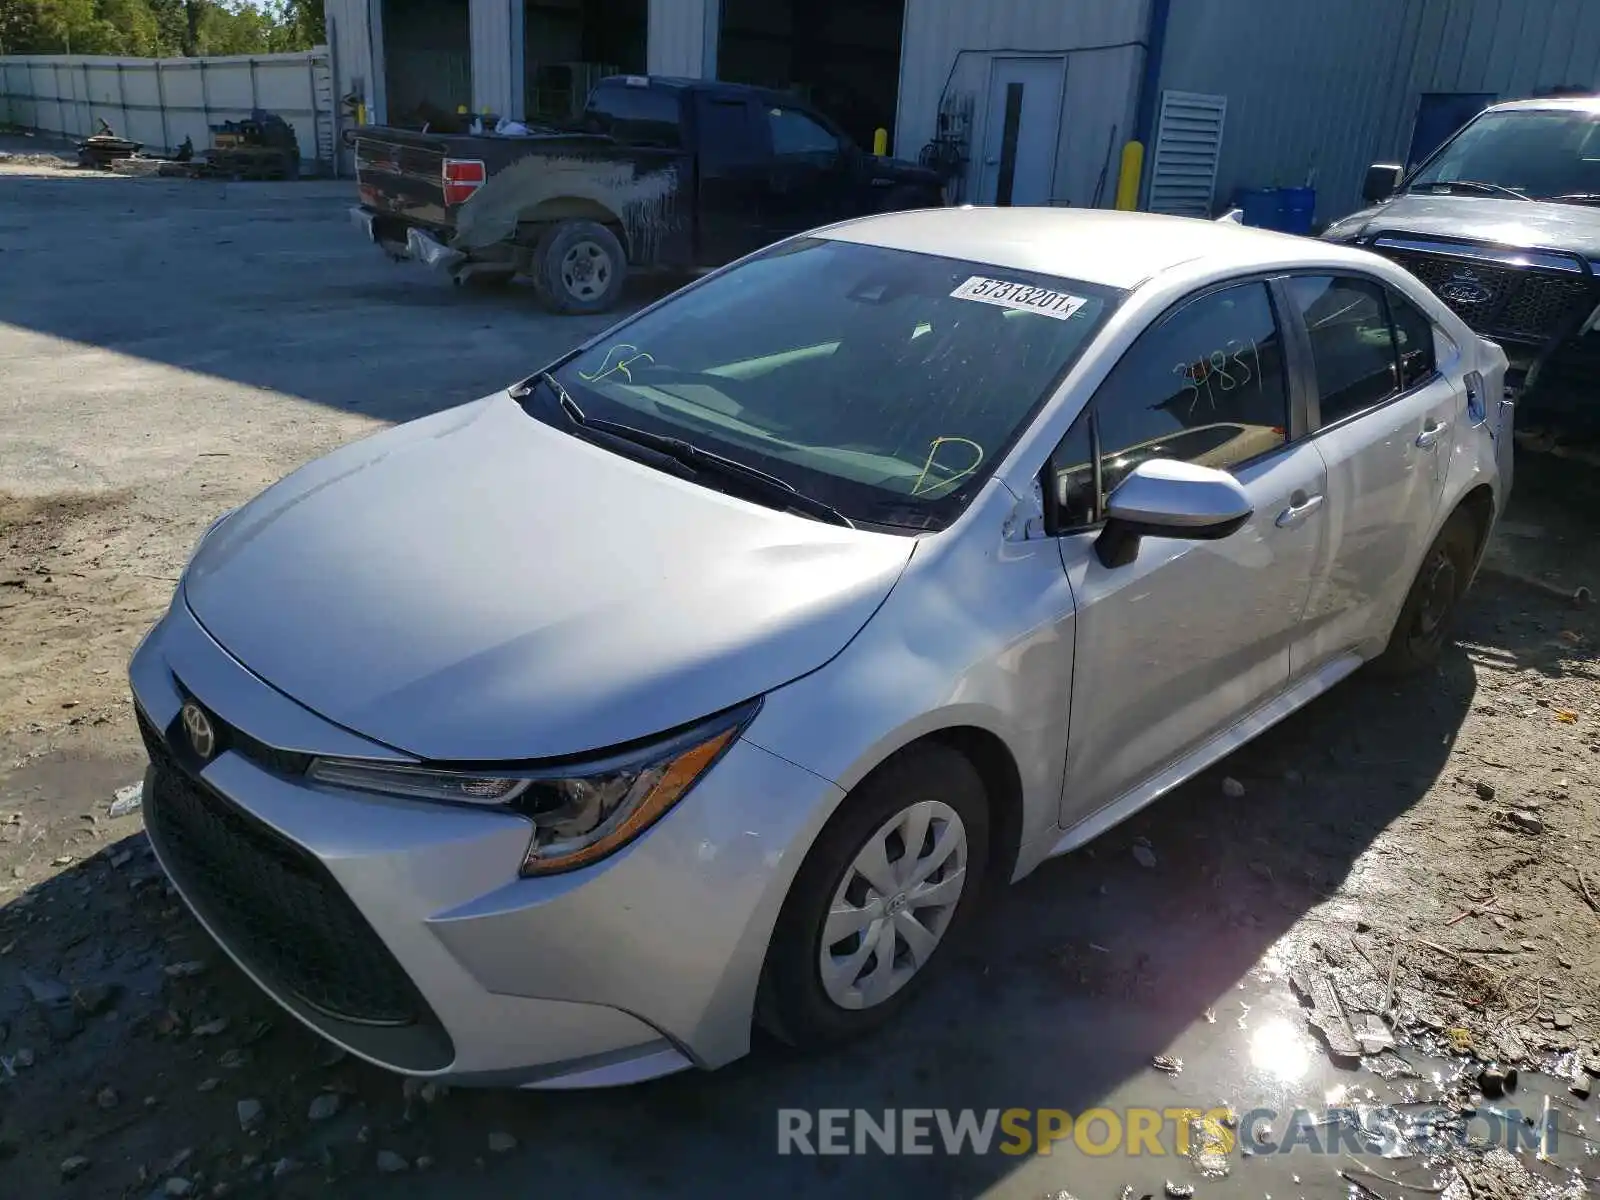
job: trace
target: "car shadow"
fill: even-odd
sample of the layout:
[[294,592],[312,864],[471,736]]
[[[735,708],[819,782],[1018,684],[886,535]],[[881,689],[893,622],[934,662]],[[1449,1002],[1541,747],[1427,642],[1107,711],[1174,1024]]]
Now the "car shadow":
[[[542,310],[526,280],[505,287],[459,286],[418,264],[393,262],[363,239],[346,214],[355,199],[353,182],[249,183],[109,177],[87,172],[68,176],[0,175],[0,323],[60,341],[13,344],[8,353],[55,367],[77,354],[72,344],[120,356],[85,358],[81,366],[114,382],[129,358],[389,420],[404,420],[486,395],[525,376],[683,281],[662,276],[630,280],[618,310],[599,316],[556,316]],[[145,372],[130,387],[150,381]]]

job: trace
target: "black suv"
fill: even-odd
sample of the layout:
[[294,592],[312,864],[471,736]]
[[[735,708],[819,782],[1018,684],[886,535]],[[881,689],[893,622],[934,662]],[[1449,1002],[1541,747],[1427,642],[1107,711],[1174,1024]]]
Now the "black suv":
[[1468,123],[1407,177],[1400,166],[1379,163],[1369,169],[1363,196],[1373,205],[1328,227],[1323,237],[1369,248],[1394,260],[1425,283],[1478,333],[1503,345],[1513,366],[1507,380],[1519,391],[1522,409],[1534,422],[1585,437],[1600,431],[1600,216],[1600,96],[1516,101],[1492,106]]

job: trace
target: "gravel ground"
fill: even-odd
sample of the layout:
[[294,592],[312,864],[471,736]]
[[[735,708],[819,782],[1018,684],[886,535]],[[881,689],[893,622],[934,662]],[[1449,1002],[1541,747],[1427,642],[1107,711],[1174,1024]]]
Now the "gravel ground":
[[[1438,1065],[1440,1095],[1466,1100],[1454,1077],[1488,1059],[1540,1068],[1570,1129],[1595,1130],[1600,1110],[1564,1088],[1600,1035],[1600,610],[1564,599],[1581,583],[1600,590],[1600,475],[1577,464],[1523,456],[1514,508],[1466,610],[1460,642],[1433,676],[1394,685],[1360,675],[1091,847],[1052,863],[996,902],[950,978],[880,1039],[804,1062],[767,1045],[729,1070],[596,1095],[438,1092],[334,1055],[235,972],[162,883],[134,815],[110,817],[113,795],[143,770],[122,671],[137,639],[164,607],[190,545],[211,518],[312,456],[390,422],[474,398],[516,378],[599,325],[544,317],[523,293],[480,297],[379,258],[343,220],[349,185],[221,185],[98,177],[0,161],[0,653],[0,1174],[18,1196],[268,1195],[523,1196],[558,1181],[562,1195],[876,1192],[933,1196],[1156,1193],[1190,1165],[1111,1158],[778,1159],[773,1152],[776,1108],[1142,1104],[1326,1101],[1333,1088],[1384,1089],[1383,1064],[1333,1065],[1306,1033],[1288,980],[1325,972],[1354,1007],[1393,1010],[1403,1054]],[[1534,1194],[1534,1174],[1600,1176],[1577,1134],[1559,1171],[1523,1154],[1371,1159],[1386,1177],[1414,1169],[1458,1199]],[[1327,1162],[1236,1156],[1227,1179],[1190,1172],[1201,1194],[1345,1195],[1350,1187]],[[1302,1079],[1266,1081],[1251,1049],[1270,1012],[1289,1020],[1316,1062]],[[1148,1068],[1153,1054],[1180,1054],[1189,1064],[1177,1078]],[[1369,1177],[1369,1191],[1390,1200],[1406,1192]]]

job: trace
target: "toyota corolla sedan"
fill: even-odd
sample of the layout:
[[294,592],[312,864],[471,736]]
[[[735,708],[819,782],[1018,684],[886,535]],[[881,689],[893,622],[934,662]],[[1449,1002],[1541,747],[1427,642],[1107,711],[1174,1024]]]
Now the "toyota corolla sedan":
[[1187,219],[1088,210],[930,210],[865,218],[776,245],[678,292],[499,394],[385,431],[306,466],[210,527],[130,671],[150,762],[144,807],[156,855],[198,918],[247,974],[302,1022],[357,1055],[400,1072],[490,1085],[597,1086],[722,1065],[747,1052],[754,1025],[802,1048],[853,1037],[893,1017],[930,979],[986,892],[1095,837],[1370,662],[1401,671],[1434,663],[1510,486],[1511,409],[1502,399],[1506,359],[1402,269],[1360,249]]

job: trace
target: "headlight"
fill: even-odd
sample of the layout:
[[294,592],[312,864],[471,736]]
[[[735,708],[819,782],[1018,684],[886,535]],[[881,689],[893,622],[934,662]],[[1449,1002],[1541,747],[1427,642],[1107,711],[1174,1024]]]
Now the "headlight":
[[727,749],[760,706],[753,702],[650,745],[586,763],[550,768],[456,771],[338,759],[314,759],[307,774],[312,780],[335,786],[436,801],[498,806],[521,814],[532,820],[535,830],[521,870],[524,875],[550,874],[577,869],[606,857],[639,836],[683,797]]

